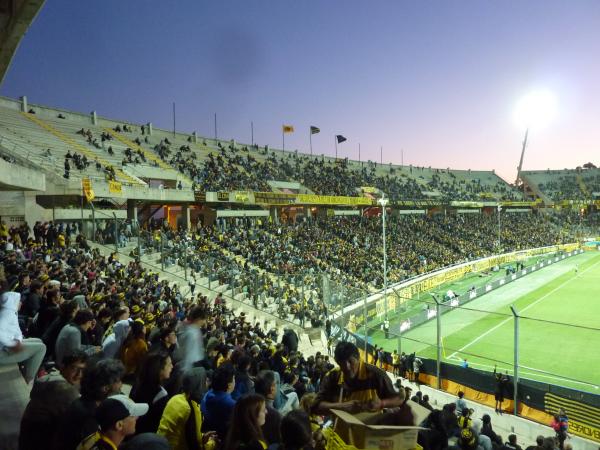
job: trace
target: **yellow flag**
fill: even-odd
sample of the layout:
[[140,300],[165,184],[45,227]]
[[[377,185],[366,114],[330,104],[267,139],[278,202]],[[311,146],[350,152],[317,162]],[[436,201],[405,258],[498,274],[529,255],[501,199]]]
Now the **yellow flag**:
[[283,125],[282,127],[283,133],[293,133],[294,131],[294,127],[291,125]]
[[96,197],[92,188],[91,181],[88,177],[83,179],[82,180],[82,187],[84,195],[85,196],[87,201],[90,202]]
[[109,183],[109,192],[112,193],[121,193],[122,191],[122,184],[119,182],[110,180]]

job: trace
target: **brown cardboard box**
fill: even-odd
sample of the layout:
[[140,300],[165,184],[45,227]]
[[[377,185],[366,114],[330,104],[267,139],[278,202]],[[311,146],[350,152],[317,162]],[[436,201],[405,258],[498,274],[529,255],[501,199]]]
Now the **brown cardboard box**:
[[[402,426],[370,425],[369,423],[381,414],[380,412],[372,413],[362,413],[353,415],[343,411],[337,410],[332,410],[332,413],[337,417],[336,422],[335,431],[346,444],[362,449],[395,450],[408,450],[417,448],[417,439],[418,431],[424,429],[416,426]],[[419,418],[423,415],[421,411],[414,411],[419,408],[412,408],[416,418],[416,423],[420,423]],[[422,408],[417,403],[417,407]]]

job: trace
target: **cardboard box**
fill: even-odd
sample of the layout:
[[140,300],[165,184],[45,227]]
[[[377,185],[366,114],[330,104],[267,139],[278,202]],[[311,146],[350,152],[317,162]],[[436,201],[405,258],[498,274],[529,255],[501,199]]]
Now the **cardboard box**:
[[[337,410],[330,410],[336,417],[335,431],[339,436],[347,445],[351,445],[359,449],[400,450],[409,450],[417,448],[417,439],[418,431],[427,429],[414,426],[401,426],[373,425],[369,424],[381,415],[381,412],[371,413],[362,413],[353,415],[343,411]],[[418,423],[422,422],[417,417],[422,415],[421,411],[414,411],[416,408],[412,408]],[[417,403],[416,407],[421,407]]]

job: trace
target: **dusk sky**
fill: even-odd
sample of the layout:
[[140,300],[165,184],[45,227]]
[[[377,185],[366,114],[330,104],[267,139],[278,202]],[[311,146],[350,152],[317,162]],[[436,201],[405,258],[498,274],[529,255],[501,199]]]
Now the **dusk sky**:
[[51,0],[44,7],[23,39],[1,88],[0,94],[15,98],[25,94],[31,102],[82,112],[97,111],[102,116],[142,123],[149,121],[162,128],[172,129],[172,101],[177,103],[177,130],[213,136],[213,115],[217,112],[219,137],[250,143],[250,121],[254,122],[255,142],[281,148],[281,124],[294,125],[296,133],[286,135],[286,149],[309,152],[308,126],[319,126],[321,133],[312,137],[314,152],[334,155],[334,134],[342,134],[349,140],[339,146],[339,155],[357,159],[359,142],[363,159],[378,160],[382,145],[384,162],[400,163],[403,148],[405,164],[493,170],[513,182],[525,128],[514,123],[514,108],[521,97],[540,88],[554,93],[559,113],[545,129],[532,129],[524,169],[569,168],[591,161],[600,166],[600,1],[422,1],[286,0],[202,1],[106,0],[99,2]]

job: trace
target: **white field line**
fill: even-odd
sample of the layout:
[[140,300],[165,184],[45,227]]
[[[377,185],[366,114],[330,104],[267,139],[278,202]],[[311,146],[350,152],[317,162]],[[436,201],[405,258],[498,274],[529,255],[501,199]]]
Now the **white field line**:
[[[513,318],[509,318],[504,320],[498,324],[482,334],[458,350],[452,353],[449,357],[450,359],[456,356],[456,355],[477,342],[497,329],[507,323],[513,320]],[[564,282],[548,293],[544,295],[520,311],[518,312],[520,313],[524,312],[537,304],[557,291],[561,289],[568,283],[578,278],[579,278],[579,274],[574,277],[570,278]],[[600,264],[600,260],[583,271],[582,270],[581,275],[590,270],[594,267]]]

